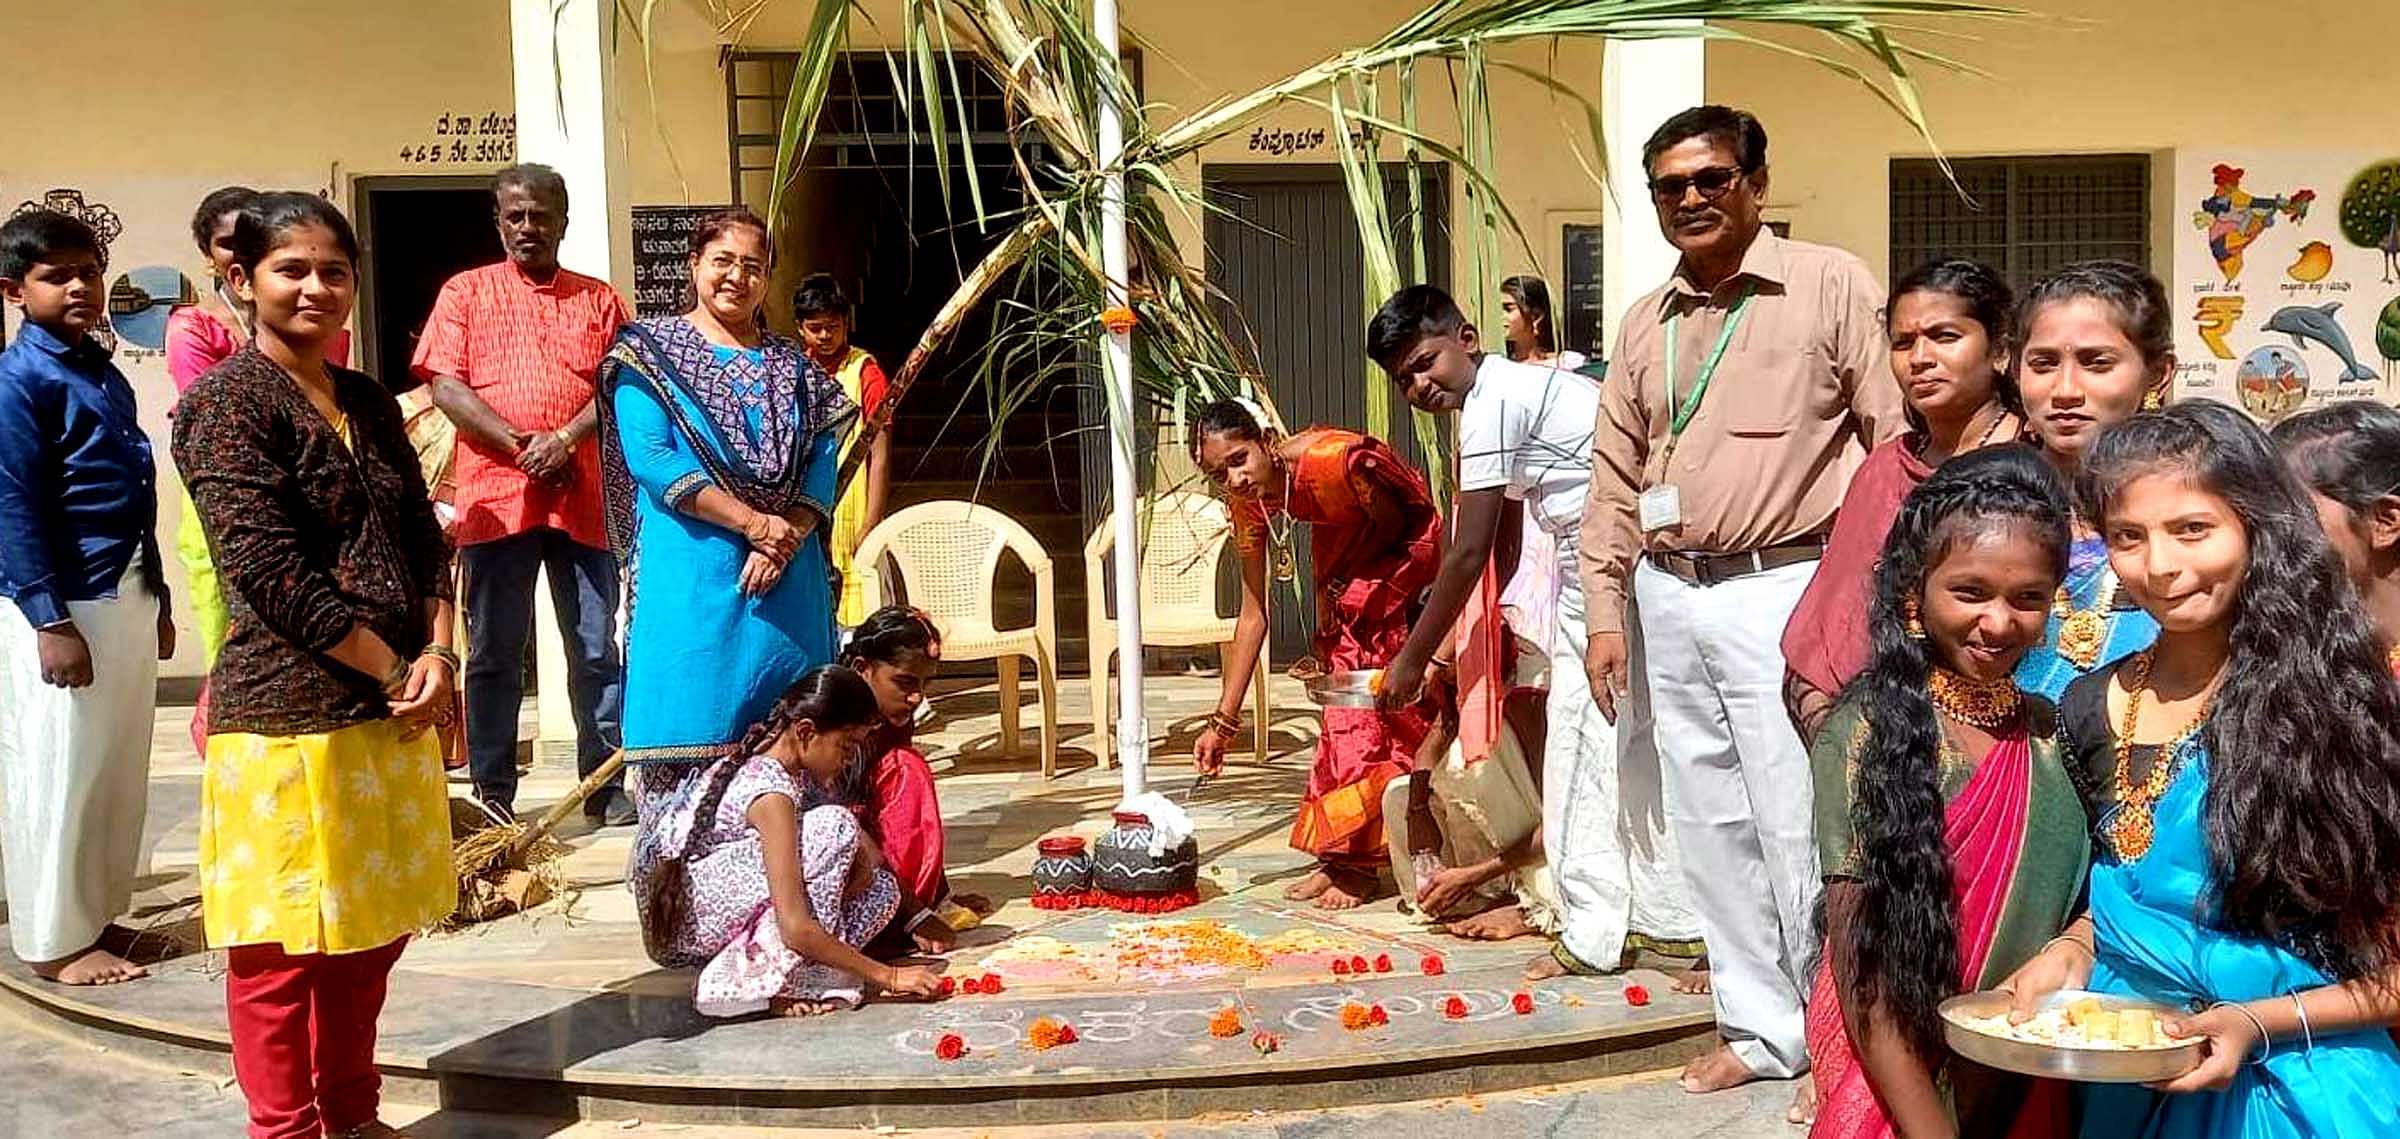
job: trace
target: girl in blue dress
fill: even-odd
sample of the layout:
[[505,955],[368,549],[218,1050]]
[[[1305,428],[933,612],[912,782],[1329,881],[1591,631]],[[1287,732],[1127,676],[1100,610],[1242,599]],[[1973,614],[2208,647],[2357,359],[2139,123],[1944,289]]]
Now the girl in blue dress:
[[2113,427],[2085,456],[2077,489],[2083,511],[2096,522],[2118,580],[2162,627],[2154,646],[2072,684],[2061,709],[2061,741],[2093,804],[2096,855],[2087,914],[2007,982],[2023,1010],[2063,986],[2133,996],[2195,1011],[2166,1021],[2168,1035],[2205,1040],[2197,1068],[2158,1086],[2094,1085],[2087,1089],[2082,1134],[2092,1137],[2364,1137],[2400,1135],[2400,1054],[2388,1029],[2400,1024],[2400,691],[2385,668],[2385,651],[2326,542],[2304,492],[2273,455],[2264,433],[2236,409],[2196,400]]
[[[2102,260],[2068,264],[2035,284],[2020,301],[2017,327],[2023,331],[2016,372],[2030,437],[2062,477],[2072,482],[2093,442],[2107,429],[2141,411],[2161,407],[2175,364],[2171,315],[2164,285],[2146,271],[2127,262]],[[2068,574],[2055,594],[2043,641],[2024,656],[2015,675],[2023,691],[2056,702],[2073,680],[2147,647],[2158,631],[2156,623],[2123,591],[2089,519],[2073,518]]]

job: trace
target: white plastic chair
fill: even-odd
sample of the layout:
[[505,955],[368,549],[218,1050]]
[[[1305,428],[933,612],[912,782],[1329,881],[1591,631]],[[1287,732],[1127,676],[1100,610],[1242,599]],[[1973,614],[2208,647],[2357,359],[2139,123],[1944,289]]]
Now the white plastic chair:
[[[1148,647],[1219,646],[1221,661],[1230,653],[1237,619],[1220,615],[1216,598],[1219,562],[1231,534],[1229,510],[1222,502],[1207,494],[1180,492],[1163,495],[1148,510],[1140,571],[1143,644]],[[1108,679],[1117,650],[1117,624],[1107,609],[1108,560],[1115,548],[1114,518],[1102,521],[1085,546],[1087,612],[1094,739],[1108,766],[1115,766]],[[1252,679],[1254,715],[1250,730],[1255,761],[1266,763],[1269,719],[1266,654],[1263,647]]]
[[[881,579],[884,557],[890,556],[910,604],[932,615],[941,632],[944,660],[995,660],[998,666],[1002,749],[1013,754],[1019,749],[1020,657],[1033,659],[1042,714],[1041,761],[1045,779],[1056,776],[1058,709],[1054,572],[1050,557],[1022,525],[994,509],[965,501],[935,501],[909,507],[887,517],[863,538],[852,564],[868,598],[886,596]],[[1001,552],[1013,552],[1032,574],[1037,616],[1032,627],[995,629],[994,588]]]

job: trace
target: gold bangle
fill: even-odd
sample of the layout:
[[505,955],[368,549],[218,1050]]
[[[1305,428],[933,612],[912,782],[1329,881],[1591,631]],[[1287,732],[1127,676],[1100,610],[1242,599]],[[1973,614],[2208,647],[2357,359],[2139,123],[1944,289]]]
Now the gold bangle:
[[1239,734],[1243,728],[1243,721],[1236,715],[1229,715],[1220,711],[1212,711],[1205,718],[1205,723],[1208,728],[1227,736]]
[[2081,941],[2070,936],[2062,934],[2051,939],[2042,946],[2041,951],[2045,952],[2053,945],[2064,943],[2081,950],[2089,957],[2096,961],[2096,948],[2084,945]]
[[430,657],[441,661],[448,666],[455,676],[462,664],[459,654],[449,646],[437,643],[427,644],[420,654],[420,658]]

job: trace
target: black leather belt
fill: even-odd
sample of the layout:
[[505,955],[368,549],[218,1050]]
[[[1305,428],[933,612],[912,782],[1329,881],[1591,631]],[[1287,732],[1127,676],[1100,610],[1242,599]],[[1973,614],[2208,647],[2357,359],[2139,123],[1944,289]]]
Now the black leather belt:
[[1823,536],[1813,536],[1755,550],[1729,553],[1650,552],[1648,556],[1653,565],[1693,586],[1708,587],[1746,576],[1818,559],[1824,554],[1825,542]]

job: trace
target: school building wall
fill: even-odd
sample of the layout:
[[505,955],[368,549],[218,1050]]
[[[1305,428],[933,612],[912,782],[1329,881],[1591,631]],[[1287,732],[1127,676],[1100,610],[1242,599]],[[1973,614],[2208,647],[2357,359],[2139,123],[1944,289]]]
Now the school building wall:
[[[2104,5],[2047,0],[2033,21],[1967,26],[1971,39],[1927,41],[1989,72],[1980,78],[1920,68],[1925,102],[1941,143],[1952,156],[2135,152],[2150,155],[2150,264],[2174,279],[2188,390],[2228,392],[2238,365],[2199,344],[2190,307],[2211,294],[2246,293],[2229,350],[2242,357],[2277,339],[2257,327],[2283,304],[2337,300],[2355,352],[2376,365],[2372,320],[2393,290],[2376,280],[2371,255],[2332,235],[2345,170],[2400,153],[2400,140],[2373,116],[2400,101],[2400,70],[2388,65],[2394,18],[2384,5],[2295,0],[2264,16],[2230,3],[2120,0]],[[511,158],[511,141],[491,127],[513,113],[508,6],[487,0],[331,0],[317,5],[162,6],[135,0],[96,0],[75,10],[0,4],[0,31],[22,99],[0,129],[0,210],[65,189],[121,219],[110,274],[145,265],[173,268],[204,288],[206,271],[185,230],[191,208],[205,191],[230,182],[324,190],[349,207],[356,177],[382,175],[483,175]],[[1713,43],[1707,51],[1709,97],[1757,111],[1773,134],[1770,215],[1801,238],[1844,246],[1886,272],[1891,159],[1929,154],[1923,140],[1853,84],[1800,60],[1741,44]],[[1124,0],[1127,43],[1140,47],[1146,93],[1162,122],[1372,38],[1421,6],[1414,0],[1297,4],[1272,0]],[[634,205],[711,204],[734,200],[724,57],[729,45],[702,4],[679,0],[657,6],[646,40],[621,43],[611,93],[626,147],[625,190]],[[1504,238],[1497,274],[1536,269],[1559,284],[1562,226],[1599,222],[1602,192],[1574,151],[1590,149],[1581,108],[1520,77],[1496,72],[1497,158],[1493,171],[1533,246]],[[2245,166],[2259,196],[2313,187],[2319,198],[2306,221],[2285,221],[2258,238],[2242,281],[2222,282],[2191,216],[2217,162]],[[1330,164],[1331,147],[1307,141],[1328,119],[1316,108],[1292,104],[1266,114],[1256,148],[1249,128],[1211,146],[1181,173],[1197,181],[1207,165]],[[1598,98],[1598,45],[1523,45],[1505,55]],[[171,390],[159,357],[129,348],[118,357],[142,395],[145,422],[164,450]],[[796,48],[811,4],[773,3],[741,37],[749,50]],[[1475,270],[1460,176],[1452,176],[1452,277],[1462,285]],[[1432,67],[1421,79],[1426,126],[1455,138],[1449,83]],[[2313,284],[2283,277],[2298,248],[2317,238],[2329,242],[2337,270]],[[898,27],[891,2],[879,0],[855,27],[858,50]],[[196,675],[199,656],[189,637],[168,674]],[[1187,255],[1206,265],[1198,224],[1184,228]],[[2323,374],[2331,357],[2311,344],[2303,362]],[[176,516],[168,509],[160,530],[171,547]]]

